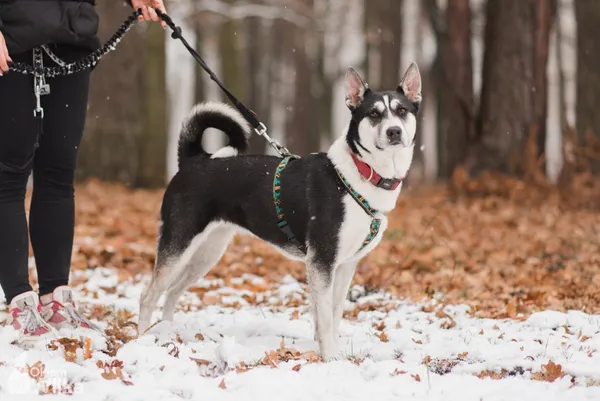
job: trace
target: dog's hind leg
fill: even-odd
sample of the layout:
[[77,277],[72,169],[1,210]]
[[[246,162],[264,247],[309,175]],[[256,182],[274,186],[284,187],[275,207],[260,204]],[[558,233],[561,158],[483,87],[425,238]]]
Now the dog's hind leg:
[[158,241],[157,254],[155,266],[150,283],[143,293],[140,299],[140,311],[138,327],[138,332],[141,334],[150,327],[151,317],[154,310],[160,297],[180,276],[185,275],[185,268],[193,253],[189,251],[190,248],[195,249],[195,239],[201,235],[195,235],[197,231],[193,225],[188,225],[176,231],[172,230],[172,225],[165,225],[161,227]]
[[333,295],[333,335],[334,341],[337,341],[339,336],[339,329],[343,315],[344,307],[344,302],[347,296],[349,288],[355,272],[357,261],[349,261],[342,264],[337,267],[334,274]]
[[318,262],[313,258],[309,258],[307,265],[307,278],[309,286],[311,303],[315,326],[315,336],[318,343],[321,356],[326,360],[331,360],[338,356],[337,346],[333,336],[333,267],[323,263]]
[[176,261],[172,259],[168,261],[159,257],[155,266],[151,281],[142,294],[140,301],[140,311],[138,327],[138,333],[141,335],[149,328],[152,314],[160,297],[169,285],[169,274],[175,267]]
[[[193,272],[188,271],[190,270],[185,270],[181,276],[179,277],[169,286],[163,308],[163,312],[162,319],[168,321],[172,321],[174,316],[175,307],[178,300],[189,285],[193,284],[197,280],[193,280],[191,276]],[[189,269],[194,268],[191,266],[186,268]]]
[[206,231],[199,235],[204,236],[192,242],[196,244],[193,254],[184,269],[182,274],[170,285],[167,291],[167,295],[163,309],[163,320],[172,321],[174,316],[175,307],[178,300],[187,288],[206,275],[209,270],[217,264],[225,252],[229,244],[235,233],[235,228],[225,225],[221,225]]

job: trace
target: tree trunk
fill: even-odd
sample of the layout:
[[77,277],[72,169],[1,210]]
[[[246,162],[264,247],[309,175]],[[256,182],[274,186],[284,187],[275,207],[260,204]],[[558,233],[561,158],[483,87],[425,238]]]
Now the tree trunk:
[[[577,23],[577,51],[576,112],[576,125],[578,141],[581,145],[586,144],[588,135],[600,139],[600,114],[597,109],[600,104],[600,55],[597,48],[597,42],[600,37],[600,1],[594,0],[575,0],[575,11]],[[600,164],[597,160],[592,162],[592,169],[595,174],[600,173]]]
[[[249,17],[245,20],[247,44],[246,48],[247,62],[246,74],[248,79],[246,100],[249,107],[257,113],[258,118],[263,119],[265,124],[267,123],[265,110],[262,104],[262,92],[264,89],[261,78],[262,72],[261,63],[264,56],[264,45],[261,40],[261,19],[257,17]],[[248,152],[256,154],[263,154],[265,150],[265,143],[264,139],[257,135],[253,134],[250,138],[250,148]]]
[[147,187],[161,187],[165,185],[167,174],[167,164],[165,148],[167,150],[167,130],[168,132],[166,101],[167,97],[166,85],[165,44],[165,36],[163,30],[156,25],[146,31],[148,59],[146,65],[145,81],[146,85],[146,112],[144,117],[145,129],[140,141],[141,150],[139,156],[141,163],[138,177],[136,181],[138,186]]
[[435,65],[435,74],[437,78],[439,107],[438,144],[439,166],[439,176],[443,178],[449,178],[456,166],[464,161],[468,144],[474,133],[473,86],[473,75],[471,41],[471,13],[469,0],[455,0],[448,2],[446,12],[446,30],[437,33],[439,48],[439,57]]
[[[145,117],[146,81],[144,68],[147,57],[147,49],[142,31],[134,27],[119,44],[118,51],[112,52],[104,57],[92,74],[86,131],[78,159],[78,178],[96,177],[102,179],[119,181],[135,186],[139,184],[141,161],[141,140],[147,126]],[[105,24],[101,24],[99,34],[101,38],[107,38],[114,33],[125,16],[126,10],[120,2],[99,2],[97,10]],[[159,159],[165,158],[162,154]]]
[[317,53],[316,68],[314,76],[318,93],[316,93],[316,99],[318,106],[315,111],[317,130],[320,140],[321,148],[326,147],[337,137],[338,133],[333,134],[332,130],[333,124],[332,106],[333,104],[333,81],[328,74],[326,67],[326,57],[327,57],[325,45],[326,35],[325,31],[320,33],[315,33],[318,49]]
[[[299,155],[304,156],[317,150],[319,143],[318,144],[317,128],[313,114],[312,105],[315,103],[312,95],[312,81],[311,62],[307,53],[310,35],[305,28],[287,23],[291,36],[292,42],[287,50],[292,51],[292,57],[295,73],[292,77],[294,84],[294,100],[291,112],[291,116],[288,116],[288,142],[290,150]],[[313,0],[299,0],[300,5],[307,9],[312,9],[313,5]]]
[[481,141],[478,147],[474,148],[468,165],[474,173],[486,169],[517,175],[522,175],[540,167],[535,159],[543,150],[545,135],[547,78],[546,71],[549,43],[549,34],[554,6],[552,0],[489,0],[487,4],[487,18],[485,34],[485,49],[483,71],[483,81],[478,129]]
[[378,29],[380,33],[380,44],[379,48],[380,58],[380,90],[394,90],[398,85],[401,78],[401,55],[400,55],[402,43],[402,12],[403,0],[379,0],[375,3],[378,13]]
[[[222,80],[230,92],[238,99],[243,99],[245,95],[245,81],[242,72],[242,60],[238,34],[239,28],[239,24],[237,20],[226,20],[221,24],[220,31],[219,42],[221,61],[221,66]],[[222,93],[222,99],[227,102],[230,100]],[[232,0],[226,0],[232,4]]]

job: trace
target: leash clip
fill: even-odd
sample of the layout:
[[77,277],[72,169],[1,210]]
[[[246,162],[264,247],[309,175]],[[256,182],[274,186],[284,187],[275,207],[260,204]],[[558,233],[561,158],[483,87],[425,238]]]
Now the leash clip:
[[267,132],[267,127],[263,124],[265,123],[260,122],[259,125],[260,125],[259,128],[255,128],[255,132],[259,135],[265,137]]
[[[41,85],[36,82],[35,89],[36,104],[36,108],[35,108],[33,113],[35,117],[39,117],[44,118],[44,110],[41,106],[41,98],[40,100],[41,95],[46,94],[41,92],[43,91],[42,85]],[[36,81],[37,81],[37,75],[36,77]]]
[[257,134],[261,136],[267,140],[271,147],[273,147],[280,156],[284,157],[288,156],[292,156],[291,152],[287,148],[280,144],[277,140],[270,137],[267,133],[267,127],[261,122],[259,122],[259,127],[254,129]]
[[42,50],[39,48],[35,48],[33,51],[33,59],[35,71],[34,80],[34,92],[36,100],[36,107],[33,113],[35,118],[36,117],[44,118],[44,110],[41,106],[41,96],[46,95],[50,93],[50,85],[46,83],[44,74],[43,73],[43,59]]

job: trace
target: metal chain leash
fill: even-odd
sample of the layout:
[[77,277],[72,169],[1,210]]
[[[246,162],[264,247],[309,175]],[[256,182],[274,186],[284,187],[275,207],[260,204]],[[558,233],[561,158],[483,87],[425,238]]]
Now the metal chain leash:
[[38,76],[43,76],[49,78],[74,74],[93,67],[108,53],[115,50],[118,44],[137,21],[141,11],[137,10],[125,21],[117,31],[104,45],[81,60],[73,63],[65,63],[52,53],[46,45],[42,47],[53,61],[59,65],[51,67],[36,66],[18,62],[14,63],[9,63],[9,67],[10,71],[14,71],[22,74]]
[[50,58],[53,61],[58,65],[62,67],[66,67],[66,63],[60,59],[57,55],[52,52],[47,45],[42,45],[41,47]]

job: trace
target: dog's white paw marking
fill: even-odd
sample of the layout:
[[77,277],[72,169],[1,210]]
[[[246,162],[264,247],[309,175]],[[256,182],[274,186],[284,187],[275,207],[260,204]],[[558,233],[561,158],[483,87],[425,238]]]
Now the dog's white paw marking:
[[211,157],[213,159],[218,158],[222,158],[233,157],[238,155],[238,150],[230,146],[226,146],[226,147],[221,148],[214,153]]

